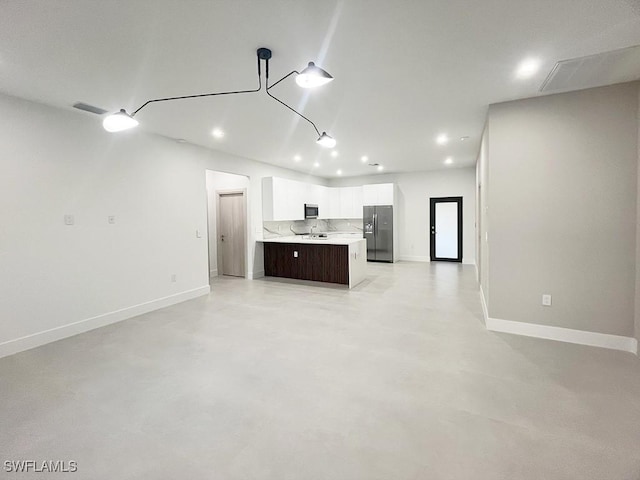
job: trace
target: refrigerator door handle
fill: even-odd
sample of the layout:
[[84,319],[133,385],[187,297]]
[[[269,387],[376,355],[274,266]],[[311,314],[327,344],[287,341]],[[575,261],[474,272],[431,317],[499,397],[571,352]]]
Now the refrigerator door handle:
[[373,221],[374,235],[376,235],[378,234],[377,213],[374,213],[373,216]]

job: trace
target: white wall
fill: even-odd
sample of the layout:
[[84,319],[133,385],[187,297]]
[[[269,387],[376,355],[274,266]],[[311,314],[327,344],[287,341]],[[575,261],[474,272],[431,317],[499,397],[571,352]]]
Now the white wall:
[[[634,290],[636,275],[636,219],[638,168],[638,83],[633,83],[492,105],[488,115],[489,148],[488,152],[489,282],[488,315],[493,318],[630,337],[634,334]],[[540,306],[543,293],[553,294],[553,306]]]
[[489,221],[488,210],[489,212],[488,197],[489,186],[488,171],[488,161],[489,133],[488,125],[485,125],[481,141],[480,150],[476,166],[477,197],[477,227],[476,231],[477,259],[477,263],[481,293],[483,295],[484,307],[488,304],[489,298],[489,248],[490,242],[488,241]]
[[[58,109],[0,94],[0,203],[4,208],[0,242],[0,356],[44,343],[208,292],[208,260],[206,235],[196,239],[196,230],[207,232],[207,199],[205,173],[207,169],[249,176],[250,257],[248,261],[250,274],[262,271],[262,253],[255,240],[262,232],[261,177],[278,176],[319,183],[321,179],[149,134],[140,129],[119,134],[109,134],[102,129],[99,117],[80,112]],[[75,215],[75,225],[67,226],[62,222],[65,214]],[[110,225],[107,221],[108,215],[115,215],[117,223]]]
[[[208,203],[208,237],[209,259],[210,276],[214,276],[218,275],[217,232],[217,218],[216,213],[217,205],[216,192],[223,190],[241,190],[245,189],[248,193],[250,181],[247,176],[208,170],[206,172],[206,180]],[[250,218],[247,211],[247,227],[251,226]],[[250,251],[245,253],[249,256]]]
[[463,263],[475,264],[475,212],[476,208],[475,189],[475,168],[454,168],[445,170],[377,175],[361,177],[352,177],[332,180],[329,186],[349,186],[366,184],[394,182],[397,186],[397,205],[393,213],[398,216],[399,260],[430,261],[429,228],[430,222],[429,197],[463,196]]
[[636,214],[636,270],[635,293],[635,337],[640,345],[640,87],[639,85],[638,94],[638,115],[637,122],[638,128],[637,145],[638,167],[637,193]]

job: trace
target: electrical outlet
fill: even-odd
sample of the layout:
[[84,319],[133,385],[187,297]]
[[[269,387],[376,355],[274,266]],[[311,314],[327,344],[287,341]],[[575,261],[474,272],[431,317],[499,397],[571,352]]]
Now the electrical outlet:
[[293,254],[294,258],[298,258],[298,251],[294,251]]
[[74,216],[69,214],[65,214],[67,215],[64,215],[64,221],[65,225],[74,225]]
[[551,306],[552,304],[552,298],[551,294],[543,294],[542,297],[542,305],[545,306]]
[[200,238],[202,237],[201,233],[199,229],[197,229],[196,232],[196,238]]
[[172,274],[171,277],[171,281],[172,283],[176,283],[177,279],[177,275],[176,274]]

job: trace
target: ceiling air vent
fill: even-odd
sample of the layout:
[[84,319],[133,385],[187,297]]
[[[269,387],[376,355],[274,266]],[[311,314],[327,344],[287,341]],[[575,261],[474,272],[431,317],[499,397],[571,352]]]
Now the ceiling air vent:
[[640,45],[617,50],[561,61],[556,64],[545,80],[540,88],[540,92],[553,92],[570,91],[633,81],[640,79]]
[[88,112],[100,115],[107,113],[107,110],[97,107],[82,102],[78,102],[73,105],[74,109],[75,108]]

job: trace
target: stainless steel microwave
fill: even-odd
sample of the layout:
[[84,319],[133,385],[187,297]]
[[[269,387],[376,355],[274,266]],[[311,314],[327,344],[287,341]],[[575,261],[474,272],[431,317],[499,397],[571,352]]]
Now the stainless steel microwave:
[[304,205],[305,215],[305,219],[317,219],[318,217],[318,205],[316,204],[306,204]]

